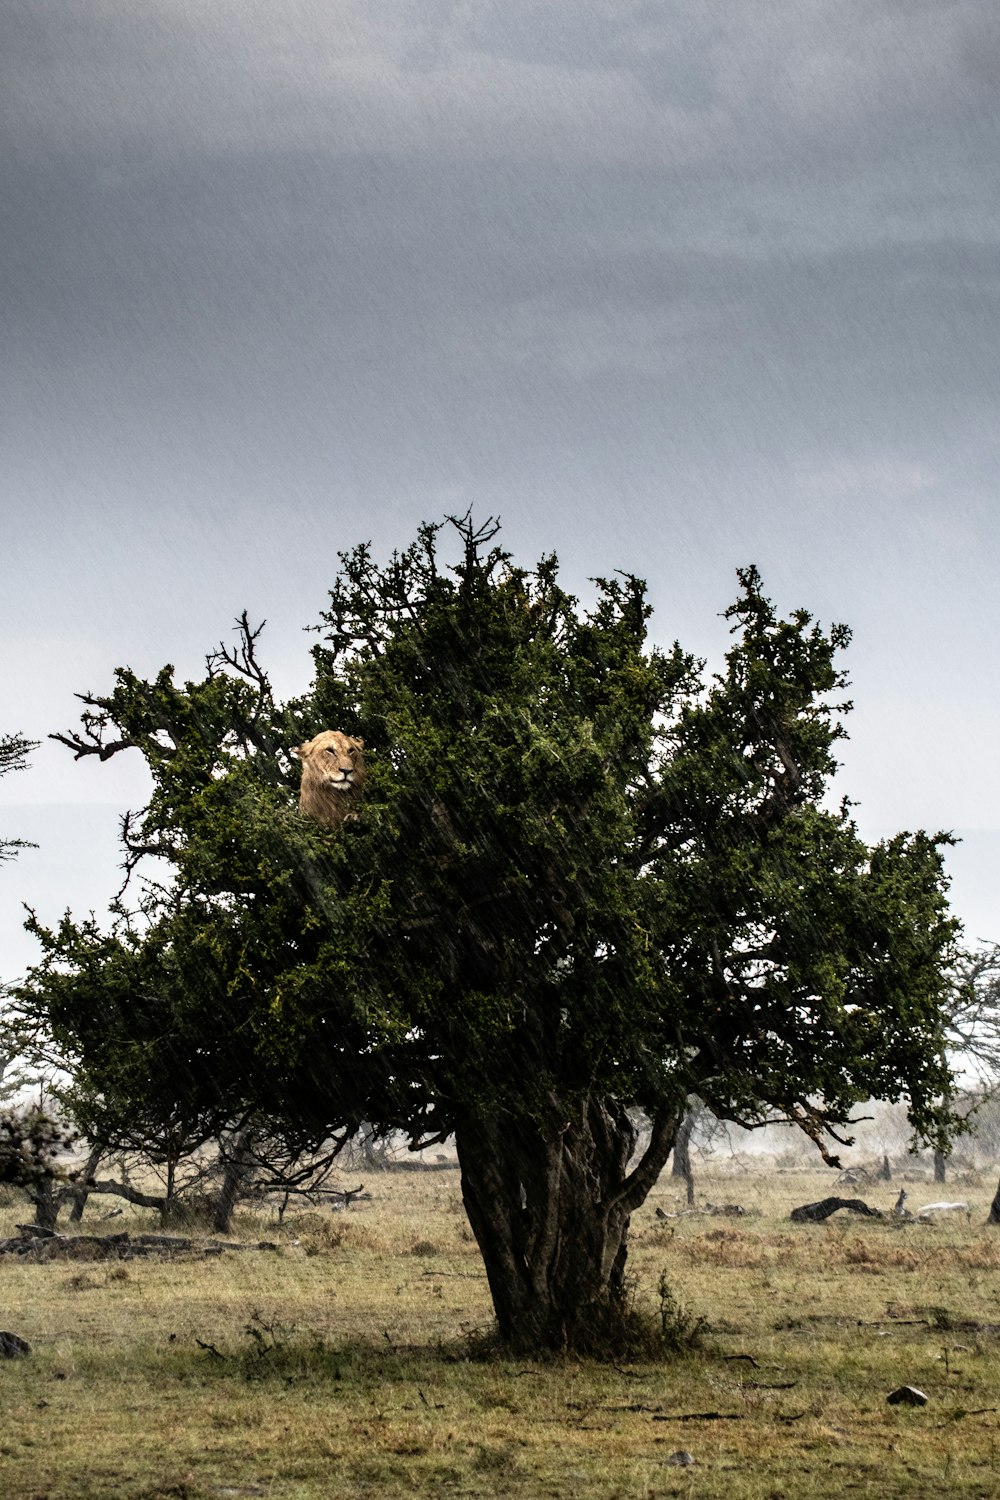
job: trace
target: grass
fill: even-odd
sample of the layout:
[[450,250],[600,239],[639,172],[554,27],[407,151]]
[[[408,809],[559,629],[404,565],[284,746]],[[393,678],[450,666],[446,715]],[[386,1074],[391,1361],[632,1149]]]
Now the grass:
[[[481,1264],[460,1210],[457,1175],[453,1170],[372,1177],[373,1200],[342,1214],[299,1214],[280,1231],[264,1217],[237,1224],[242,1238],[276,1240],[280,1249],[120,1263],[4,1260],[1,1325],[31,1341],[28,1359],[0,1362],[0,1494],[8,1500],[196,1500],[248,1496],[295,1500],[340,1496],[629,1497],[689,1496],[709,1500],[1000,1495],[1000,1334],[1000,1233],[983,1225],[995,1182],[993,1175],[946,1189],[975,1203],[974,1219],[928,1226],[835,1218],[818,1225],[791,1225],[788,1209],[832,1191],[829,1171],[778,1173],[764,1165],[754,1174],[700,1177],[698,1200],[739,1201],[754,1217],[656,1218],[681,1206],[668,1178],[634,1220],[630,1271],[637,1279],[637,1301],[656,1313],[661,1275],[688,1315],[708,1319],[702,1350],[685,1358],[626,1365],[469,1358],[491,1315]],[[903,1381],[923,1388],[931,1399],[925,1408],[889,1407],[885,1395]],[[0,1236],[26,1215],[21,1203],[0,1211]],[[898,1184],[866,1190],[869,1201],[891,1206]],[[109,1227],[155,1228],[139,1214]],[[695,1463],[670,1462],[684,1450]]]

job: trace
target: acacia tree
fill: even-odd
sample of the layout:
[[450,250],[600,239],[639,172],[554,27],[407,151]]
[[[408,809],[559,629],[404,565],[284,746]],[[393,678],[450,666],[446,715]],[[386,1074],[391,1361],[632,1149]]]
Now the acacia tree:
[[[177,684],[169,666],[149,683],[122,669],[110,695],[86,697],[81,731],[60,737],[79,755],[140,751],[154,778],[149,806],[123,829],[128,868],[153,855],[172,870],[104,932],[92,921],[36,929],[45,953],[22,998],[70,1053],[106,1120],[182,1102],[187,1125],[211,1135],[254,1113],[307,1140],[346,1139],[364,1120],[422,1145],[455,1134],[467,1214],[482,1252],[502,1339],[519,1348],[593,1347],[621,1327],[628,1223],[664,1167],[691,1093],[721,1118],[752,1125],[777,1117],[800,1124],[827,1158],[859,1099],[907,1097],[915,1129],[940,1144],[950,1124],[940,1008],[955,924],[947,915],[940,836],[902,834],[870,849],[859,837],[847,806],[826,806],[844,682],[834,659],[850,638],[842,626],[824,633],[803,610],[779,619],[752,568],[742,571],[725,669],[715,678],[678,646],[665,653],[648,645],[644,584],[628,575],[595,581],[596,602],[586,610],[561,588],[554,556],[525,571],[496,544],[497,527],[460,518],[443,529],[459,546],[450,567],[442,559],[442,526],[423,526],[414,544],[381,567],[365,545],[341,557],[307,696],[276,704],[245,615],[236,647],[211,654],[203,681]],[[361,814],[329,832],[298,816],[292,746],[329,726],[366,738],[369,783]],[[649,1141],[635,1163],[632,1109],[650,1121]]]

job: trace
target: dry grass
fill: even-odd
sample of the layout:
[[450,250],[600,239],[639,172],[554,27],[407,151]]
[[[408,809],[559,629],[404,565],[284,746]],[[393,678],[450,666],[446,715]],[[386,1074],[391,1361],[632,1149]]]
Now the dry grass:
[[[756,1218],[655,1217],[680,1207],[667,1181],[635,1220],[631,1261],[639,1301],[652,1309],[663,1270],[684,1306],[710,1321],[705,1350],[686,1359],[614,1368],[575,1361],[471,1360],[472,1340],[490,1326],[490,1310],[482,1268],[461,1213],[455,1172],[408,1173],[372,1179],[373,1201],[343,1214],[303,1213],[279,1231],[261,1219],[237,1226],[246,1239],[279,1239],[280,1250],[116,1263],[4,1263],[1,1326],[24,1335],[34,1347],[30,1358],[0,1363],[0,1495],[15,1500],[187,1500],[247,1496],[310,1500],[331,1496],[602,1497],[698,1496],[705,1500],[771,1500],[804,1496],[994,1496],[1000,1485],[1000,1232],[982,1226],[994,1180],[962,1186],[977,1210],[970,1221],[923,1225],[836,1218],[819,1225],[790,1225],[788,1209],[832,1191],[827,1172],[765,1173],[702,1178],[699,1197],[744,1204]],[[927,1408],[889,1408],[885,1394],[904,1380],[929,1392]],[[25,1215],[22,1205],[0,1212],[0,1235]],[[869,1201],[892,1205],[892,1185],[864,1190]],[[681,1449],[695,1457],[687,1468],[669,1461]]]

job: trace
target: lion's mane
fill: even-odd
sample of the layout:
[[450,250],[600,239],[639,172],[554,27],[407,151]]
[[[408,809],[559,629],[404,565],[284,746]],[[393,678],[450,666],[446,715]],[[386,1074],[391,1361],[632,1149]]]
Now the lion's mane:
[[325,730],[290,752],[302,762],[302,773],[299,806],[301,812],[327,828],[338,828],[358,802],[362,794],[365,777],[363,749],[365,741],[333,730]]

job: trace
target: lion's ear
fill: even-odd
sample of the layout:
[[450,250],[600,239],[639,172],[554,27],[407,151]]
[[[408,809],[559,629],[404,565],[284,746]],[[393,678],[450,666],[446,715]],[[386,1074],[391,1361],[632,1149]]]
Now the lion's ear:
[[303,758],[303,751],[305,747],[303,744],[303,746],[290,748],[288,752],[291,756],[298,758]]
[[358,748],[364,748],[365,742],[363,738],[359,737],[355,738],[355,743]]

